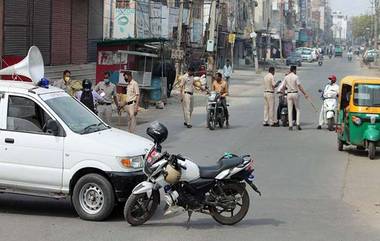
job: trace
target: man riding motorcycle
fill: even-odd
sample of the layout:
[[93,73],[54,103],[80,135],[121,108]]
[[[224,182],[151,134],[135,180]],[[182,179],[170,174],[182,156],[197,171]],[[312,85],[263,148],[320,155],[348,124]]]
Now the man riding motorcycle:
[[[340,85],[336,84],[336,80],[337,80],[335,75],[332,75],[327,78],[330,80],[330,83],[326,85],[322,94],[322,98],[323,100],[329,98],[338,98],[339,92],[339,86]],[[326,111],[324,107],[324,104],[322,104],[322,105],[319,118],[319,124],[317,128],[317,129],[321,129],[323,124],[326,123],[325,116],[326,116],[325,113]]]
[[226,123],[227,129],[229,126],[229,115],[227,105],[226,97],[228,94],[228,90],[227,83],[224,79],[223,81],[222,74],[220,73],[216,73],[215,79],[212,84],[212,91],[214,91],[220,94],[221,96],[221,104],[223,108],[225,115],[226,119]]

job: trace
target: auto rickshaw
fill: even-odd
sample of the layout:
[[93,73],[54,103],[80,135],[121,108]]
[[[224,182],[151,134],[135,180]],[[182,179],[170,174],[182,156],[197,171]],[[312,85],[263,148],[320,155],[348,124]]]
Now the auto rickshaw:
[[348,76],[340,81],[340,88],[337,129],[338,143],[338,150],[343,151],[344,145],[354,145],[360,150],[368,150],[368,156],[370,159],[374,159],[376,154],[376,146],[379,146],[380,142],[380,78],[359,76]]

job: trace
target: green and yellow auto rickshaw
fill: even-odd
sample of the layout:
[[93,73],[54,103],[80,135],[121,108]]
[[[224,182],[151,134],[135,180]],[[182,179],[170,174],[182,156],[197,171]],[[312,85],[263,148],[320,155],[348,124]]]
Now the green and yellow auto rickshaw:
[[370,159],[374,159],[376,154],[376,146],[379,146],[380,142],[380,78],[359,76],[348,76],[340,81],[340,92],[339,99],[337,132],[338,138],[338,150],[343,151],[344,145],[353,145],[362,150],[368,149],[368,156]]

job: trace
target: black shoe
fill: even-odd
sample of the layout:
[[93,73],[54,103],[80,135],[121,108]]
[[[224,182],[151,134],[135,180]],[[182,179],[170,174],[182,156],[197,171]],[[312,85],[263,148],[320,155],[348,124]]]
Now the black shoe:
[[188,124],[187,127],[188,128],[192,128],[192,125]]
[[270,125],[266,123],[267,124],[263,124],[264,127],[268,127]]
[[298,126],[297,124],[297,128],[299,131],[302,130],[302,129],[299,124]]
[[189,125],[185,122],[184,121],[184,126],[188,127],[187,126]]
[[271,127],[279,127],[279,123],[277,122],[273,124],[272,123]]
[[321,129],[321,125],[317,125],[319,126],[316,128],[320,130]]
[[293,131],[293,127],[289,127],[289,131]]

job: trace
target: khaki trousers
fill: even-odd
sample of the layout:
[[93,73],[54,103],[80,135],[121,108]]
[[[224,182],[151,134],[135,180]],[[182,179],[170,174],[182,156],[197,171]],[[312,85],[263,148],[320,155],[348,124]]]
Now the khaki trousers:
[[267,124],[272,125],[275,123],[277,123],[277,119],[274,113],[275,107],[275,97],[274,93],[266,92],[264,92],[264,124]]
[[98,114],[101,119],[109,125],[111,125],[112,111],[112,106],[110,105],[98,105],[97,110],[98,108]]
[[131,133],[135,133],[136,127],[137,120],[136,122],[135,108],[136,104],[135,103],[126,106],[127,114],[128,127],[128,131]]
[[191,118],[193,110],[194,102],[194,100],[193,95],[190,95],[185,93],[183,96],[182,106],[184,114],[184,120],[186,124],[191,125]]
[[299,97],[298,93],[288,93],[287,96],[288,109],[288,113],[289,127],[292,127],[293,125],[293,118],[292,114],[293,110],[293,103],[295,107],[297,114],[296,121],[296,125],[300,125],[300,112],[299,101]]

